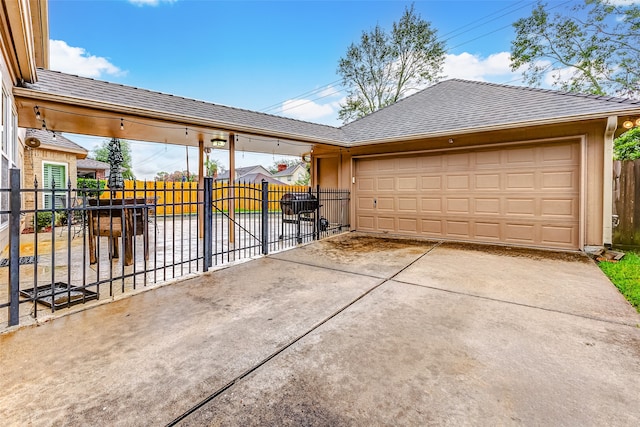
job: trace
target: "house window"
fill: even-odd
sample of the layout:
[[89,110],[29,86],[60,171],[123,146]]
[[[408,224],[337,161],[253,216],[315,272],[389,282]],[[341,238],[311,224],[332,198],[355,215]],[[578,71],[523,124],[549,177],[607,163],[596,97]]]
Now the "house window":
[[43,205],[45,209],[52,209],[52,196],[55,200],[55,208],[60,209],[65,207],[65,182],[67,165],[63,163],[43,163],[43,179],[42,188],[51,190],[55,184],[55,189],[59,189],[62,191],[45,191],[43,195],[44,196]]
[[[16,167],[17,149],[17,119],[13,109],[12,99],[3,88],[2,91],[2,97],[0,104],[1,109],[0,114],[0,188],[5,189],[9,189],[9,168]],[[5,211],[9,210],[9,196],[8,192],[4,191],[0,193],[0,211]],[[8,223],[9,214],[0,214],[0,228],[4,228]]]

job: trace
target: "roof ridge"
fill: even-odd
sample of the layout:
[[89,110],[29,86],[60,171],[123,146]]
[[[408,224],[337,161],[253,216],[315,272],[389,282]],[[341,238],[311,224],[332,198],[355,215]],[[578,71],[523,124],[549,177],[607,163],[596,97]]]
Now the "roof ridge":
[[513,85],[502,83],[479,81],[456,78],[443,81],[444,82],[450,82],[454,81],[472,84],[508,88],[533,92],[557,94],[559,95],[576,97],[587,98],[597,100],[631,104],[633,105],[640,104],[640,100],[635,100],[630,98],[626,98],[608,95],[600,95],[577,92],[572,92],[561,90],[537,87]]
[[[128,89],[134,89],[152,94],[156,94],[168,96],[178,99],[189,101],[197,102],[209,105],[213,105],[237,111],[247,112],[272,117],[283,119],[296,122],[310,124],[316,126],[325,127],[334,130],[341,130],[341,127],[333,126],[284,116],[266,113],[259,111],[236,107],[204,100],[182,96],[160,91],[143,88],[97,79],[59,71],[42,68],[37,68],[38,72],[43,71],[52,73],[56,73],[60,75],[72,76],[76,78],[84,79],[106,84],[113,85]],[[34,85],[31,83],[25,83],[28,85]]]

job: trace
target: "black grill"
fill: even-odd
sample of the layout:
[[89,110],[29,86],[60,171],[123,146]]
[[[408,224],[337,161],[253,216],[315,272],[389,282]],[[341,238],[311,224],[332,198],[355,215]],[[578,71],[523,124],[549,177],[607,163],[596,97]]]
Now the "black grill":
[[319,208],[317,199],[313,194],[307,193],[285,193],[280,200],[280,205],[283,215],[297,215],[303,213],[310,213],[315,211]]

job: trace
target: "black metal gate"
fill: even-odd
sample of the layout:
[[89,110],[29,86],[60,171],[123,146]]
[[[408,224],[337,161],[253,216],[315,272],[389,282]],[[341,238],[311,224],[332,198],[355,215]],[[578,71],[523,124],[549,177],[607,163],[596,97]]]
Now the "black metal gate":
[[[17,325],[22,317],[36,318],[44,306],[52,312],[94,300],[114,299],[151,286],[203,272],[216,266],[260,256],[349,230],[349,190],[329,190],[321,188],[278,186],[268,184],[220,183],[206,177],[204,188],[164,187],[160,189],[153,183],[143,183],[116,193],[105,190],[101,194],[82,189],[65,188],[58,189],[20,188],[20,170],[12,169],[9,189],[0,189],[0,196],[9,198],[9,209],[0,213],[9,217],[9,246],[0,262],[0,277],[7,276],[5,289],[0,279],[0,324]],[[39,200],[52,200],[45,208]],[[28,200],[32,203],[28,210],[23,208]],[[48,221],[49,225],[43,229],[38,228]],[[33,227],[32,233],[23,233]]]

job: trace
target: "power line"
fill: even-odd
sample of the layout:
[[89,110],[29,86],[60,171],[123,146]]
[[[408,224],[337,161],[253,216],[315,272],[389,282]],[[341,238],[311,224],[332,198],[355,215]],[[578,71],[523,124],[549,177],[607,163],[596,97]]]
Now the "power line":
[[[520,1],[500,9],[485,16],[471,23],[466,24],[439,37],[438,40],[444,42],[467,33],[474,29],[478,28],[512,13],[536,3],[536,1],[531,1],[519,7],[514,8],[527,0],[520,0]],[[342,78],[326,84],[316,89],[311,90],[271,105],[260,110],[262,112],[267,112],[275,110],[282,106],[283,103],[290,100],[294,100],[323,91],[337,83],[342,82]],[[301,103],[286,109],[281,109],[280,112],[291,110],[341,92],[343,90],[338,90],[326,95],[307,100]],[[465,44],[472,42],[486,36],[502,30],[511,26],[510,24],[481,35],[470,40],[459,44],[449,49],[454,49]],[[485,22],[481,21],[498,14],[501,14]],[[457,34],[455,33],[470,26],[470,28]],[[554,8],[568,3],[572,0],[570,0],[552,8]],[[450,34],[454,34],[450,37],[444,40],[443,38]]]

